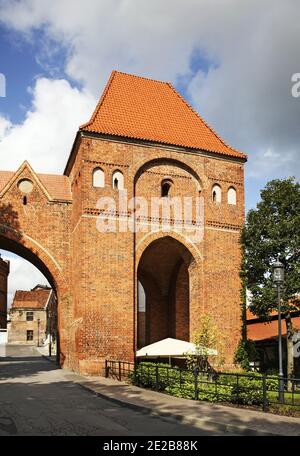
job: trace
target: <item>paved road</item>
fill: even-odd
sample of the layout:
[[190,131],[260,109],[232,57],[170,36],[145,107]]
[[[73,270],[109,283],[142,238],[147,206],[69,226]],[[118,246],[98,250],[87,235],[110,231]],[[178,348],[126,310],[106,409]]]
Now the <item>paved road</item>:
[[130,436],[141,435],[180,435],[184,436],[217,435],[215,431],[200,429],[191,425],[184,425],[157,417],[153,417],[113,403],[98,397],[81,387],[72,380],[72,373],[58,368],[52,363],[45,359],[32,347],[8,346],[0,349],[0,436],[7,435],[98,435],[109,436],[126,435]]

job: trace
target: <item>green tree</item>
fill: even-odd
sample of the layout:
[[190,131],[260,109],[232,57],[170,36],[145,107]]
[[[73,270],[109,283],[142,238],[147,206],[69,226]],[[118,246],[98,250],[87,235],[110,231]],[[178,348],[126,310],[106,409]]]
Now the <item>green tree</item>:
[[251,300],[250,309],[256,315],[267,318],[271,311],[277,310],[277,294],[272,281],[272,266],[278,257],[285,267],[285,281],[282,293],[282,311],[286,322],[288,355],[287,362],[288,375],[292,375],[294,366],[293,351],[293,327],[290,312],[300,308],[300,186],[292,177],[284,180],[271,180],[261,192],[261,199],[256,208],[248,212],[246,223],[242,235],[242,245],[245,255],[244,273],[246,286],[251,292]]
[[[220,368],[224,363],[224,337],[213,317],[206,314],[204,314],[199,317],[197,328],[198,328],[193,337],[193,342],[195,345],[195,354],[187,354],[187,363],[190,368],[198,367],[202,370],[206,370],[213,366],[216,368]],[[216,350],[216,355],[211,353]]]

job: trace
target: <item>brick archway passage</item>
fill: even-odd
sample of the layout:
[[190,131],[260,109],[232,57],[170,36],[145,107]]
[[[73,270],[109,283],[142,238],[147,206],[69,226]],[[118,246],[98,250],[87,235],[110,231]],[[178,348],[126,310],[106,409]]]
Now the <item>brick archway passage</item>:
[[166,236],[152,242],[145,250],[140,260],[138,268],[138,280],[142,284],[145,294],[145,312],[139,311],[137,319],[138,335],[137,342],[138,348],[169,337],[190,341],[190,294],[189,285],[190,277],[189,270],[193,260],[192,256],[185,246],[170,236]]
[[[57,307],[59,296],[60,284],[59,272],[54,265],[51,265],[52,260],[39,248],[27,247],[24,242],[22,234],[15,231],[13,233],[13,238],[0,235],[0,249],[3,250],[8,251],[17,255],[26,260],[36,267],[46,278],[51,286],[55,295],[55,301]],[[56,334],[57,362],[63,364],[63,355],[60,351],[60,336],[59,325],[55,329]],[[0,224],[0,230],[5,231]],[[11,237],[12,231],[7,231]]]
[[26,246],[22,243],[4,236],[0,235],[0,249],[6,250],[15,254],[30,262],[32,264],[44,275],[57,294],[57,287],[58,289],[57,279],[55,279],[56,274],[51,272],[47,265],[43,261],[39,255],[40,252],[33,253],[35,252]]

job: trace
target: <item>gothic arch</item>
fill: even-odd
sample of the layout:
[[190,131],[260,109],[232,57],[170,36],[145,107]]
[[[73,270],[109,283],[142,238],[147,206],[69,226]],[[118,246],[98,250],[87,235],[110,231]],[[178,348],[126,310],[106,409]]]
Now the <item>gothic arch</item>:
[[45,276],[58,295],[64,286],[64,281],[61,275],[61,270],[60,266],[53,256],[39,243],[25,234],[13,228],[6,225],[0,224],[0,249],[7,250],[18,255],[27,260],[39,269]]
[[[194,332],[198,317],[203,305],[203,265],[201,252],[184,237],[177,233],[168,233],[157,232],[148,234],[137,244],[136,257],[136,283],[141,282],[146,294],[146,307],[144,316],[138,310],[138,292],[136,296],[136,310],[137,314],[136,325],[136,343],[138,348],[142,346],[141,340],[137,337],[144,332],[145,345],[167,337],[172,337],[184,340],[191,340]],[[141,320],[145,326],[141,331],[140,324]]]
[[[140,312],[137,300],[137,340],[138,348],[169,337],[187,341],[191,339],[192,321],[195,312],[197,312],[199,283],[199,267],[201,267],[185,244],[179,241],[175,237],[163,235],[153,239],[148,238],[144,244],[137,263],[137,281],[142,283],[145,293],[145,313]],[[144,340],[139,336],[144,333]]]
[[175,231],[166,232],[158,231],[150,232],[145,234],[139,241],[136,246],[136,263],[137,265],[143,253],[150,244],[156,240],[166,237],[170,237],[173,238],[183,245],[191,254],[193,258],[193,261],[198,263],[202,262],[203,257],[201,252],[195,244],[191,242],[191,240],[186,236],[182,234]]
[[145,162],[140,162],[134,167],[132,171],[134,178],[134,186],[135,186],[139,178],[143,173],[144,171],[156,166],[163,165],[171,165],[176,166],[184,170],[189,173],[193,177],[196,182],[199,192],[203,187],[203,183],[199,176],[197,172],[196,172],[188,165],[182,160],[178,160],[173,158],[165,157],[156,158]]

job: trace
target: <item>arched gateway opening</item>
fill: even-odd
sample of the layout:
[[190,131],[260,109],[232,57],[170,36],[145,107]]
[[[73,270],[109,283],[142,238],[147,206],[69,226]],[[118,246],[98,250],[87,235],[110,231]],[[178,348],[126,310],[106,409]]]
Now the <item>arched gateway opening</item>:
[[189,271],[193,261],[193,257],[189,250],[181,243],[170,236],[167,236],[154,241],[146,248],[141,257],[138,268],[138,306],[137,329],[137,344],[138,348],[169,337],[190,341],[190,275]]
[[[45,322],[38,319],[38,325],[35,329],[39,333],[37,337],[38,341],[37,347],[42,347],[48,338],[49,346],[53,341],[55,345],[55,351],[57,363],[59,363],[59,342],[58,319],[57,305],[58,299],[58,285],[52,273],[42,259],[32,250],[21,243],[23,242],[0,235],[0,251],[5,257],[5,253],[12,253],[20,258],[28,261],[31,265],[35,266],[48,282],[45,287],[53,290],[51,297],[51,305],[47,306],[46,313]],[[31,307],[24,307],[24,312],[20,312],[20,315],[29,321],[29,314],[33,314]],[[37,288],[43,288],[39,284],[35,284]],[[23,289],[21,291],[29,292],[31,290]],[[8,343],[13,343],[9,338],[8,339]],[[30,315],[32,321],[34,315]],[[27,340],[30,345],[30,339]],[[14,280],[13,276],[10,280]],[[39,290],[35,290],[41,294]],[[22,336],[22,340],[26,340]],[[20,343],[19,341],[15,343]]]

